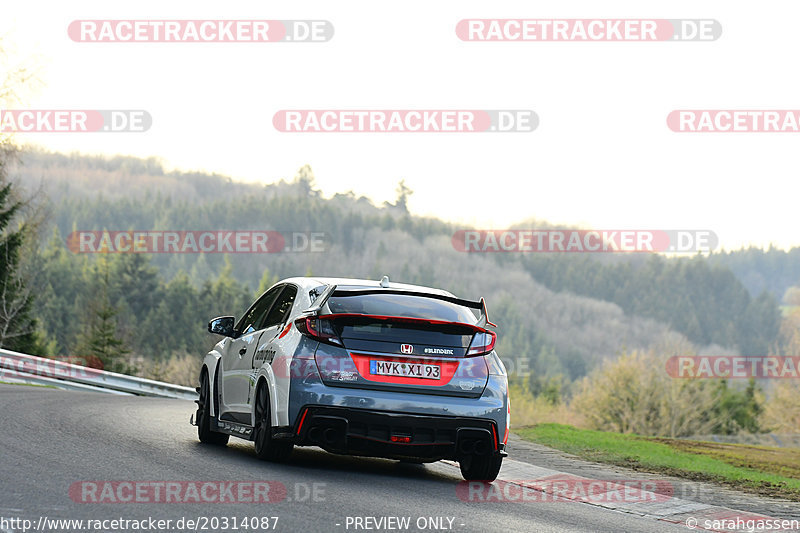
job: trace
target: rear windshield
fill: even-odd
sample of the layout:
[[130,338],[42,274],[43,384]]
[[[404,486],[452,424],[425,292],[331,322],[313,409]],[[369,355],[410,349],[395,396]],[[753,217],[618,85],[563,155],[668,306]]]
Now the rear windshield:
[[332,313],[360,314],[417,318],[471,324],[475,324],[477,320],[476,316],[469,308],[441,300],[426,297],[395,294],[371,294],[369,295],[347,296],[332,297],[326,302]]

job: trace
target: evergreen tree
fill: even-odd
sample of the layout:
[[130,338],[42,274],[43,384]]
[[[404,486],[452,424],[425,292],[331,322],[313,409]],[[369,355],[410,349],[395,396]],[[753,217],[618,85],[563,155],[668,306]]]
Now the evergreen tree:
[[5,169],[8,156],[8,152],[4,150],[0,157],[0,347],[19,352],[36,354],[42,351],[36,339],[36,323],[32,315],[33,294],[30,286],[30,281],[23,269],[21,253],[25,242],[27,229],[24,223],[14,226],[23,204],[14,198],[12,184],[6,181]]
[[139,253],[123,253],[117,255],[109,266],[112,274],[110,278],[112,281],[109,287],[111,301],[125,300],[138,321],[142,321],[146,315],[154,306],[159,286],[158,270],[151,265],[147,255]]
[[129,373],[135,370],[124,360],[129,351],[118,333],[118,323],[117,319],[118,311],[112,304],[109,296],[110,274],[109,260],[104,254],[92,270],[92,277],[100,282],[95,297],[89,302],[84,332],[79,341],[78,348],[79,354],[89,360],[96,358],[102,363],[104,369],[115,372]]
[[74,345],[79,332],[79,324],[76,318],[81,316],[86,304],[87,284],[82,273],[87,260],[86,256],[71,253],[65,248],[63,240],[56,226],[48,243],[41,253],[42,264],[39,289],[36,300],[36,314],[42,334],[47,340],[48,346],[47,355],[52,356],[56,355],[69,356],[68,348]]

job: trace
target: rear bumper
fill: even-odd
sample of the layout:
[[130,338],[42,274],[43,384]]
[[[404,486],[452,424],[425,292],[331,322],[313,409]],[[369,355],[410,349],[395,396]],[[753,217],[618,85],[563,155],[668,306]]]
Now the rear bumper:
[[313,357],[295,357],[289,389],[286,425],[292,425],[299,420],[302,409],[307,406],[323,406],[391,413],[404,413],[434,417],[438,416],[477,419],[487,419],[494,422],[496,427],[501,431],[501,441],[508,421],[508,388],[506,376],[490,374],[480,397],[470,398],[375,389],[350,388],[345,385],[333,387],[323,383],[319,375]]
[[[478,450],[505,456],[504,446],[507,435],[508,409],[508,388],[506,376],[490,374],[480,397],[471,398],[381,390],[357,389],[344,386],[331,387],[321,381],[313,357],[296,357],[292,364],[308,370],[293,372],[290,384],[286,423],[294,428],[295,442],[299,445],[315,445],[334,453],[395,458],[411,458],[433,461],[441,459],[459,460],[473,446],[466,441],[483,440],[485,444],[475,445]],[[410,436],[409,442],[392,442],[391,436]],[[329,440],[325,443],[324,434],[325,429],[333,429],[328,432]],[[309,433],[314,426],[324,431]]]
[[501,431],[493,420],[454,416],[436,416],[319,405],[308,405],[301,407],[295,427],[297,445],[318,446],[333,453],[402,459],[406,458],[434,461],[442,459],[458,459],[470,455],[505,455]]

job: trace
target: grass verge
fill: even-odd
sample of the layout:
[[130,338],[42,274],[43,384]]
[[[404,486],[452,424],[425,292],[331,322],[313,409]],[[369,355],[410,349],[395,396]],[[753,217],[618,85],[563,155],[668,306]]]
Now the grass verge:
[[57,388],[51,385],[37,384],[36,384],[17,382],[11,382],[0,380],[0,384],[14,385],[23,386],[37,387],[46,388],[52,388],[54,389]]
[[527,428],[522,428],[515,430],[522,438],[570,453],[588,460],[631,468],[639,471],[664,474],[693,480],[720,483],[746,492],[800,501],[800,449],[718,443],[661,438],[587,430],[559,424],[542,424]]

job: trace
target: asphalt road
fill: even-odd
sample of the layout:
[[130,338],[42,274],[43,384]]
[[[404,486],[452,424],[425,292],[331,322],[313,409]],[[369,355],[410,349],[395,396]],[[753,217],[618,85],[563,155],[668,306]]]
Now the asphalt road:
[[[228,517],[228,531],[233,531],[232,518],[238,519],[239,532],[266,531],[262,520],[255,529],[241,527],[242,518],[278,517],[277,524],[270,520],[269,530],[292,532],[404,531],[513,532],[687,531],[684,527],[579,503],[565,502],[493,502],[463,501],[456,492],[462,479],[457,469],[448,464],[408,465],[394,461],[336,456],[315,448],[296,449],[286,464],[264,463],[255,458],[252,443],[233,438],[226,448],[201,445],[188,421],[195,404],[186,401],[116,396],[0,384],[0,531],[22,531],[25,519],[31,530],[56,530],[43,527],[51,519],[131,520],[160,519],[173,521],[164,531],[223,530],[223,517]],[[268,503],[85,503],[95,497],[108,502],[117,497],[132,498],[133,485],[115,485],[110,482],[218,482],[270,481]],[[200,528],[175,527],[181,517],[194,520],[202,516]],[[179,498],[190,499],[189,486],[198,487],[200,483],[183,483]],[[132,531],[117,524],[106,522],[101,531]],[[380,522],[390,517],[408,517],[408,523]],[[143,499],[153,498],[154,483]],[[213,501],[215,493],[205,493]],[[242,492],[246,500],[252,493]]]

